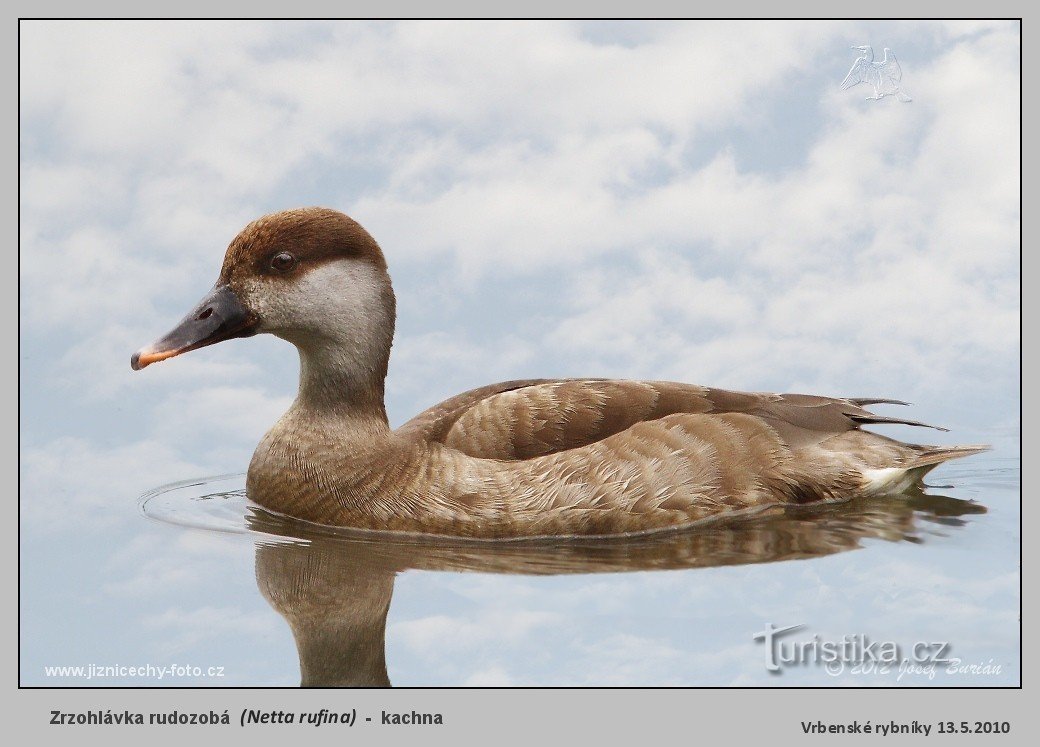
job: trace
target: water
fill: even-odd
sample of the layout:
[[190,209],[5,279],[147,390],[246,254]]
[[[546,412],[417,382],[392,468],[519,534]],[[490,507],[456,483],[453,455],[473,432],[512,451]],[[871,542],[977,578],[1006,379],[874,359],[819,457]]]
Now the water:
[[[796,508],[740,523],[627,539],[494,542],[437,540],[314,526],[269,512],[247,501],[241,474],[171,484],[141,497],[141,518],[130,541],[85,564],[107,577],[96,596],[84,594],[71,566],[58,601],[66,616],[33,629],[48,642],[46,658],[23,649],[22,684],[73,685],[698,685],[1017,685],[1019,678],[1018,461],[989,455],[944,466],[932,474],[931,483],[950,485],[909,496],[893,496],[816,508]],[[765,644],[753,637],[767,627],[806,626],[781,637],[780,659],[792,659],[793,642],[892,642],[908,658],[917,644],[948,643],[944,658],[961,661],[960,669],[890,666],[823,663],[811,653],[773,673],[767,668]],[[169,668],[161,678],[124,671],[130,664]],[[47,666],[91,666],[82,672],[43,669]]]

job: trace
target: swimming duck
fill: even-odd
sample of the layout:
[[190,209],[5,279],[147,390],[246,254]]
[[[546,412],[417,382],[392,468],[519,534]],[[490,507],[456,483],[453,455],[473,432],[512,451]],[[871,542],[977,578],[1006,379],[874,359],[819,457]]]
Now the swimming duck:
[[529,379],[494,384],[451,397],[392,431],[384,408],[384,388],[395,323],[395,298],[383,253],[374,239],[356,221],[332,209],[306,208],[270,214],[251,223],[229,244],[216,286],[170,333],[131,356],[134,370],[227,339],[269,332],[297,346],[301,362],[298,397],[257,446],[247,473],[248,497],[266,508],[311,522],[360,528],[483,538],[622,534],[674,528],[756,513],[781,504],[837,501],[904,490],[941,462],[985,450],[980,446],[939,447],[907,444],[861,429],[866,424],[919,422],[873,414],[866,405],[905,403],[883,399],[836,398],[798,394],[743,393],[674,382],[595,379]]

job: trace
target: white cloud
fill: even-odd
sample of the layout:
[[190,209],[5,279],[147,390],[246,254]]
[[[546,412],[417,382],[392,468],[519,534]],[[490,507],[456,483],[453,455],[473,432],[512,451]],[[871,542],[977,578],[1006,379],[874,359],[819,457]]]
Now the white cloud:
[[253,547],[249,540],[236,541],[224,533],[201,531],[170,532],[168,527],[153,525],[145,532],[134,534],[129,541],[117,546],[105,560],[103,568],[108,579],[99,589],[119,603],[125,600],[160,599],[172,594],[189,593],[194,599],[212,591],[222,596],[226,591],[227,578],[232,568],[252,565]]
[[468,620],[441,615],[397,622],[390,626],[388,634],[415,651],[432,653],[437,657],[450,657],[453,649],[507,645],[560,623],[558,615],[535,611],[513,610],[507,613],[490,610],[480,616],[480,620]]
[[[208,450],[237,452],[241,459],[241,444],[255,444],[291,404],[292,397],[272,397],[261,389],[238,386],[194,386],[189,391],[174,393],[153,408],[153,430],[157,435],[176,443],[193,441]],[[251,456],[251,449],[244,457]]]
[[21,518],[37,531],[78,531],[110,527],[131,517],[138,518],[136,498],[153,487],[211,471],[214,467],[184,460],[174,446],[146,439],[119,446],[96,444],[79,438],[61,437],[37,446],[24,448],[21,455],[22,486],[21,493]]
[[[191,532],[160,536],[154,526],[120,544],[108,530],[140,520],[135,499],[148,488],[189,477],[242,470],[259,436],[287,405],[295,383],[295,354],[279,341],[253,339],[220,345],[132,374],[128,356],[172,326],[214,281],[227,241],[257,214],[300,204],[325,204],[352,212],[387,251],[403,316],[387,386],[395,422],[463,388],[520,376],[596,375],[675,379],[720,386],[905,397],[939,413],[959,405],[972,425],[1014,429],[1018,342],[1018,26],[998,22],[592,24],[130,23],[23,22],[21,37],[21,249],[23,386],[22,518],[29,538],[56,542],[102,530],[105,599],[146,601],[142,631],[166,639],[164,656],[239,637],[289,639],[283,620],[225,599],[186,608],[161,596],[223,583],[213,564],[245,562],[241,548]],[[797,619],[810,609],[835,633],[889,629],[909,598],[921,606],[896,632],[912,640],[940,609],[956,610],[954,631],[965,650],[1014,649],[1007,610],[1015,576],[978,573],[970,581],[895,562],[841,574],[845,556],[805,564],[537,580],[484,574],[421,574],[465,609],[402,607],[416,573],[400,576],[388,632],[390,664],[444,682],[503,684],[762,683],[761,664],[749,635],[764,619]],[[867,42],[897,50],[914,103],[864,102],[862,92],[836,90],[851,60],[847,46]],[[877,600],[875,611],[850,603],[852,592]]]
[[[420,407],[430,406],[461,391],[495,381],[517,378],[517,371],[529,364],[533,357],[533,350],[530,342],[510,333],[483,346],[469,341],[465,330],[459,329],[452,332],[436,331],[412,337],[403,337],[395,342],[389,375],[387,396],[391,406],[399,400],[414,402]],[[396,408],[392,410],[393,420],[405,421],[417,413],[402,411]],[[474,372],[481,372],[481,379],[474,378]]]
[[461,685],[465,687],[509,687],[516,686],[516,683],[509,674],[499,667],[489,667],[491,668],[476,672],[467,677]]
[[156,653],[160,660],[190,652],[201,644],[214,639],[252,637],[264,639],[280,631],[281,624],[277,617],[266,610],[246,611],[236,607],[218,607],[206,606],[193,609],[172,607],[161,613],[144,617],[140,624],[160,631],[166,637]]
[[[508,24],[27,23],[22,38],[22,323],[34,359],[25,401],[65,400],[69,419],[85,418],[107,406],[132,415],[95,428],[117,445],[142,436],[153,459],[181,466],[221,463],[218,473],[236,469],[291,395],[293,355],[257,340],[229,343],[131,375],[129,353],[170,327],[214,279],[225,243],[257,213],[304,202],[348,208],[369,227],[388,253],[407,332],[395,344],[389,387],[396,422],[462,388],[523,375],[606,375],[681,379],[722,386],[892,395],[945,402],[967,388],[1009,388],[1017,352],[1018,38],[1015,25],[902,23],[883,27],[901,56],[914,103],[863,102],[861,92],[836,90],[849,62],[847,45],[878,29],[850,23],[596,25],[579,23]],[[777,167],[765,141],[775,133],[798,152]],[[39,421],[33,442],[59,445],[61,425]],[[82,443],[104,460],[127,459],[126,447]],[[526,293],[544,283],[555,289],[524,307]],[[60,468],[36,453],[31,469]]]

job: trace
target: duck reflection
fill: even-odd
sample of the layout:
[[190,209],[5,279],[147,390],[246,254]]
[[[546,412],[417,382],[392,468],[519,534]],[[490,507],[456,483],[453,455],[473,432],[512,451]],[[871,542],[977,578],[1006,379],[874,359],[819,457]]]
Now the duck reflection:
[[630,537],[483,542],[414,537],[403,538],[310,525],[252,507],[248,521],[251,530],[285,539],[258,541],[256,551],[256,578],[261,593],[291,627],[299,655],[302,686],[390,686],[385,657],[385,628],[396,574],[409,569],[540,575],[683,569],[772,562],[818,557],[859,548],[863,539],[916,542],[964,524],[964,516],[987,511],[979,503],[919,492],[910,495],[886,496],[818,507],[791,507],[753,519],[678,532]]

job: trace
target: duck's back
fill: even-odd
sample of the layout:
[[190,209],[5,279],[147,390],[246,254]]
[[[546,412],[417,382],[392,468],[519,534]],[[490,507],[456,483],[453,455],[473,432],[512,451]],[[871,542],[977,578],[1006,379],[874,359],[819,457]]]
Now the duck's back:
[[905,444],[860,429],[861,424],[917,422],[874,415],[864,405],[890,401],[736,392],[669,382],[582,379],[513,381],[485,387],[454,397],[417,416],[397,432],[402,438],[424,442],[434,449],[429,478],[447,488],[447,497],[467,518],[454,530],[462,534],[513,535],[608,534],[686,525],[722,516],[737,516],[783,503],[839,500],[902,489],[940,461],[978,451],[979,447],[938,448]]

